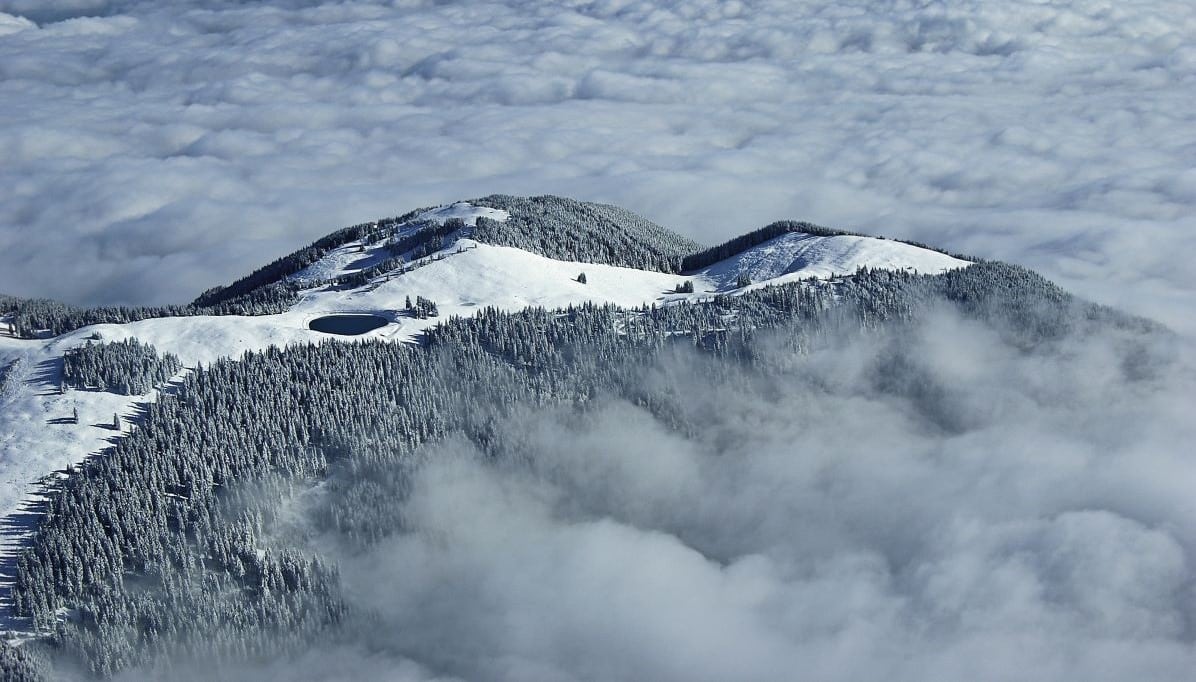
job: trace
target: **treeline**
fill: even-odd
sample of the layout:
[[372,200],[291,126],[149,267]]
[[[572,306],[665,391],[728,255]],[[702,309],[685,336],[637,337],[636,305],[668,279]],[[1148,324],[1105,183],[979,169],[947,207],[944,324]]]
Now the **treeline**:
[[[690,272],[708,267],[768,241],[789,233],[799,233],[825,237],[842,236],[850,236],[873,237],[860,233],[828,228],[802,221],[785,221],[774,222],[761,228],[734,238],[721,244],[686,256],[681,263],[681,271]],[[945,254],[963,260],[978,262],[976,258],[956,254],[918,242],[905,240],[894,240],[904,243]]]
[[54,337],[93,324],[123,324],[152,318],[206,315],[265,315],[285,312],[298,298],[299,286],[286,282],[277,282],[238,297],[203,306],[190,305],[144,306],[110,306],[83,308],[47,299],[29,299],[0,295],[0,315],[10,316],[13,333],[20,338]]
[[665,272],[678,272],[684,255],[700,247],[697,243],[618,207],[579,201],[555,196],[520,197],[493,195],[466,203],[508,211],[509,218],[503,222],[480,217],[473,228],[458,219],[407,225],[403,233],[386,237],[385,230],[412,220],[418,211],[387,222],[353,228],[318,248],[314,245],[278,261],[231,286],[241,291],[255,282],[265,282],[292,274],[316,261],[336,246],[358,239],[377,241],[386,238],[390,257],[370,268],[338,278],[329,284],[352,287],[363,286],[378,277],[405,267],[442,249],[458,236],[468,236],[482,243],[520,248],[552,259],[600,263]]
[[165,383],[181,369],[182,365],[178,357],[169,353],[160,356],[152,345],[143,343],[136,338],[108,343],[94,344],[90,339],[84,346],[69,350],[64,355],[64,381],[75,388],[92,388],[124,395],[142,395],[150,392],[155,387]]

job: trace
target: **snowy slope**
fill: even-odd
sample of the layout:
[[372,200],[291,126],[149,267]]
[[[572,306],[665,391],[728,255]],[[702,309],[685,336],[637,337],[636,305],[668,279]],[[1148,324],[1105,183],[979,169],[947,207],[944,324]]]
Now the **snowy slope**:
[[717,291],[733,289],[740,273],[747,274],[755,287],[803,279],[851,274],[861,267],[909,271],[925,274],[936,274],[966,266],[969,262],[931,250],[892,240],[848,235],[818,236],[801,233],[789,233],[773,239],[695,273]]
[[[149,319],[122,325],[94,325],[48,340],[22,340],[0,335],[0,368],[19,358],[21,362],[9,390],[0,396],[0,513],[8,522],[0,526],[0,607],[4,601],[16,551],[37,517],[32,513],[42,488],[37,481],[100,451],[121,434],[110,429],[113,413],[135,418],[138,403],[157,399],[157,393],[130,397],[95,391],[58,391],[63,354],[97,333],[107,342],[133,337],[179,357],[188,368],[267,347],[332,339],[373,339],[410,343],[439,319],[420,320],[402,313],[408,297],[423,296],[437,302],[441,316],[470,315],[487,305],[510,311],[535,306],[554,308],[587,302],[611,303],[627,307],[697,299],[715,292],[735,292],[738,273],[748,273],[755,287],[804,278],[851,274],[862,266],[936,273],[968,265],[966,261],[898,242],[857,236],[819,237],[788,233],[693,274],[677,275],[622,267],[555,260],[515,248],[492,246],[461,238],[407,272],[383,277],[352,291],[314,284],[286,314],[259,316],[204,316]],[[352,243],[335,250],[293,278],[313,283],[360,270],[384,258],[385,244]],[[391,323],[361,336],[343,337],[311,331],[307,326],[314,317],[336,312],[362,312],[384,315]],[[411,224],[459,218],[471,225],[481,216],[504,221],[507,216],[499,210],[459,203],[422,213]],[[691,279],[695,285],[694,294],[673,294],[677,285]],[[76,408],[81,416],[77,426],[66,419]],[[576,281],[584,271],[586,284]]]
[[[57,388],[61,375],[61,352],[45,342],[19,340],[0,336],[0,368],[17,362],[8,383],[8,389],[0,392],[0,513],[4,514],[0,528],[0,629],[19,628],[23,624],[8,622],[7,598],[15,571],[15,557],[22,541],[34,528],[42,498],[39,480],[78,462],[108,445],[109,439],[120,436],[111,426],[114,414],[120,414],[123,420],[133,416],[133,405],[128,397],[97,391],[71,391],[59,396]],[[78,410],[79,425],[68,423],[74,410]],[[156,399],[156,392],[140,398],[144,401]]]
[[[384,313],[401,309],[407,297],[423,296],[436,301],[442,315],[471,315],[482,307],[493,306],[506,310],[516,310],[531,306],[554,308],[590,301],[635,306],[660,300],[687,277],[606,265],[553,260],[515,248],[484,245],[465,238],[437,254],[441,259],[392,279],[351,291],[317,290],[309,293],[291,310],[315,315],[327,311],[363,311]],[[405,319],[400,324],[402,337],[410,338],[422,321]],[[575,280],[584,271],[588,283],[582,284]]]

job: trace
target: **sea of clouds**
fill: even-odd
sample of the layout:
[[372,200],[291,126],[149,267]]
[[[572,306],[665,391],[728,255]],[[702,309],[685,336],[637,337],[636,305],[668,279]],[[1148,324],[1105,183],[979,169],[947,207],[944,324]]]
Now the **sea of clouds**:
[[816,0],[624,0],[316,1],[0,0],[0,291],[87,303],[178,303],[343,225],[487,193],[556,193],[621,205],[706,242],[714,242],[782,217],[909,238],[1031,266],[1076,292],[1195,331],[1196,225],[1196,6],[1186,0]]

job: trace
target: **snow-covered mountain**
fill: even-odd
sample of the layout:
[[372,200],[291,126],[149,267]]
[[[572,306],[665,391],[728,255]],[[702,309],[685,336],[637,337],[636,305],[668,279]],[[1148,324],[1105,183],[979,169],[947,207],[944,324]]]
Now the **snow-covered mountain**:
[[[241,557],[212,575],[231,590],[256,561],[276,561],[285,574],[292,550],[267,550],[233,526],[210,529],[226,549],[140,547],[142,536],[172,542],[160,516],[173,508],[215,514],[213,496],[231,478],[275,471],[307,481],[326,476],[335,451],[359,460],[357,477],[390,481],[377,491],[352,481],[330,501],[337,525],[352,535],[388,519],[387,485],[404,485],[386,478],[396,461],[453,430],[463,429],[484,448],[502,448],[510,398],[527,404],[581,404],[606,391],[659,411],[666,422],[693,389],[655,384],[646,358],[664,347],[663,338],[711,351],[696,371],[724,378],[728,357],[765,358],[766,365],[809,350],[821,328],[856,331],[914,318],[944,302],[1020,344],[1057,337],[1079,323],[1138,328],[1139,322],[1091,304],[1080,304],[1038,276],[1013,266],[956,256],[920,245],[793,222],[777,222],[708,249],[619,208],[548,197],[482,197],[345,228],[225,286],[204,292],[193,304],[155,309],[88,309],[0,297],[0,628],[14,631],[13,643],[43,638],[55,622],[66,623],[90,670],[106,675],[148,659],[139,637],[113,634],[123,619],[155,619],[154,603],[120,587],[87,588],[124,571],[138,574],[160,551],[177,554],[174,563],[230,552]],[[305,618],[336,619],[342,596],[326,584],[331,579],[318,562],[296,569],[314,601],[286,616],[287,629],[314,627]],[[904,377],[908,363],[868,379],[914,400],[929,401],[933,429],[959,429],[954,406],[926,386],[926,379]],[[235,603],[211,604],[199,582],[172,596],[188,606],[195,633],[205,642]],[[748,330],[783,330],[781,345],[754,345]],[[360,333],[317,331],[346,321],[369,319]],[[256,613],[287,607],[262,591]],[[109,608],[112,625],[89,624],[99,611]],[[170,376],[151,390],[144,378]],[[19,570],[17,557],[23,551],[31,564]],[[83,536],[104,535],[98,546]]]
[[[468,316],[486,308],[513,311],[534,306],[552,309],[587,303],[612,304],[626,308],[696,301],[798,279],[849,276],[862,267],[935,274],[967,266],[969,262],[931,250],[891,240],[845,234],[817,235],[793,231],[759,243],[714,264],[689,272],[662,272],[660,257],[644,257],[655,269],[547,257],[534,250],[563,254],[571,237],[562,232],[548,248],[516,249],[513,232],[492,245],[475,234],[480,219],[499,230],[517,208],[525,230],[545,231],[546,211],[528,212],[528,200],[500,197],[493,201],[464,202],[418,211],[376,229],[379,223],[328,249],[312,262],[273,281],[256,283],[257,288],[284,283],[295,288],[294,301],[277,314],[162,316],[122,323],[88,325],[51,338],[15,338],[11,332],[0,336],[0,368],[8,368],[0,398],[0,517],[23,520],[7,526],[0,539],[0,581],[12,581],[12,555],[37,517],[21,514],[41,500],[41,481],[101,451],[121,434],[110,427],[116,414],[135,427],[138,404],[157,399],[157,391],[131,397],[98,390],[59,390],[64,353],[89,343],[137,339],[178,357],[187,369],[270,347],[337,339],[369,339],[415,343],[425,329],[450,316]],[[638,253],[665,253],[650,242],[666,231],[615,208],[566,201],[565,208],[606,218],[597,229],[620,232],[617,237],[647,235],[642,244],[616,252],[636,259]],[[318,317],[348,312],[383,316],[385,325],[358,336],[338,336],[311,330],[309,324]],[[423,318],[406,314],[408,302],[419,297],[435,302],[440,316]],[[434,249],[428,249],[417,235],[433,231]],[[0,330],[17,325],[12,311],[0,323]],[[576,230],[577,225],[554,223],[556,231]],[[396,254],[395,243],[420,244]],[[686,245],[684,238],[669,234],[665,241]],[[347,285],[344,280],[369,275],[361,284]],[[595,260],[619,261],[597,250]],[[739,287],[741,274],[750,278],[750,286]],[[576,249],[585,248],[584,239],[576,239]],[[402,265],[393,260],[396,255],[406,256]]]
[[[0,610],[15,647],[0,640],[0,677],[39,681],[76,668],[98,676],[186,668],[180,679],[212,677],[209,660],[236,666],[275,661],[238,678],[293,677],[283,659],[298,650],[354,669],[303,670],[306,679],[371,678],[371,654],[336,654],[341,645],[384,652],[382,668],[417,662],[446,677],[484,678],[497,657],[526,656],[535,671],[553,670],[554,650],[522,652],[504,624],[479,631],[481,648],[457,647],[457,636],[493,610],[504,623],[530,605],[603,641],[580,597],[615,590],[621,600],[680,615],[705,596],[737,604],[743,616],[799,650],[811,630],[789,622],[790,613],[823,614],[803,598],[774,618],[809,557],[869,566],[867,583],[918,613],[973,609],[937,588],[935,561],[971,561],[944,524],[961,508],[1010,533],[1004,513],[1043,468],[1005,433],[1029,428],[1034,443],[1068,436],[1087,457],[1105,456],[1108,443],[1153,440],[1091,437],[1112,420],[1145,425],[1168,409],[1148,405],[1161,378],[1176,375],[1165,331],[1147,321],[1077,299],[1025,268],[944,253],[928,247],[783,220],[707,248],[621,209],[565,199],[495,195],[344,228],[179,307],[78,309],[50,301],[0,298]],[[606,647],[586,644],[581,671],[604,665]],[[1115,535],[1157,544],[1151,533],[1115,523]],[[1048,555],[1036,576],[1057,583],[1059,556]],[[1047,504],[1015,533],[1031,532],[1058,509]],[[1061,469],[1049,484],[1097,470],[1077,456],[1083,472]],[[620,633],[643,618],[613,610]],[[1085,572],[1108,563],[1099,555],[1077,559]],[[1113,590],[1134,614],[1139,592]],[[652,677],[635,663],[612,678]],[[1109,386],[1120,387],[1130,404],[1108,404]],[[932,504],[895,515],[911,497]],[[686,571],[697,581],[664,595]],[[786,666],[761,668],[755,678],[772,679]],[[47,656],[54,670],[41,670],[29,652]],[[1083,599],[1067,608],[1090,619]],[[1086,511],[1077,524],[1106,524]]]

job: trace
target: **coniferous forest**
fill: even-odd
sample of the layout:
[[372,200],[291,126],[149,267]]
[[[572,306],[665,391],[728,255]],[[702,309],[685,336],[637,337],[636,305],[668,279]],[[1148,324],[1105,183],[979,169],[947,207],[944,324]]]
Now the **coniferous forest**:
[[64,381],[75,388],[103,390],[124,395],[142,395],[168,380],[181,369],[181,363],[177,357],[171,354],[160,356],[152,345],[143,343],[135,338],[122,341],[96,344],[89,340],[84,346],[67,351],[64,356]]
[[[1075,299],[1027,270],[1002,264],[981,263],[934,277],[865,269],[848,278],[768,287],[737,297],[718,297],[696,304],[634,309],[590,305],[562,310],[482,311],[470,319],[451,319],[429,330],[420,346],[367,342],[331,342],[251,353],[195,370],[175,393],[151,404],[137,429],[106,452],[83,463],[55,485],[43,521],[19,561],[14,608],[46,636],[44,642],[0,651],[0,665],[10,679],[50,679],[58,666],[76,667],[103,678],[131,668],[169,677],[172,667],[198,661],[219,667],[300,650],[317,640],[334,641],[369,623],[371,614],[352,609],[340,593],[338,563],[302,542],[304,533],[338,537],[344,547],[365,548],[404,529],[400,507],[427,444],[462,437],[493,457],[517,456],[518,445],[503,426],[516,412],[551,408],[584,411],[606,399],[622,399],[642,407],[680,434],[692,431],[671,358],[685,358],[685,365],[715,385],[791,372],[796,358],[809,357],[849,336],[893,334],[942,306],[993,327],[1026,353],[1087,330],[1118,328],[1132,334],[1158,331],[1149,323]],[[924,391],[926,381],[907,365],[892,362],[875,382],[895,394]],[[79,360],[81,381],[162,381],[168,365],[130,366],[117,377],[104,377]],[[112,343],[83,352],[150,358],[153,349],[132,342],[118,352]],[[950,406],[923,399],[930,420],[950,430]],[[299,499],[304,532],[296,535],[294,513]]]

